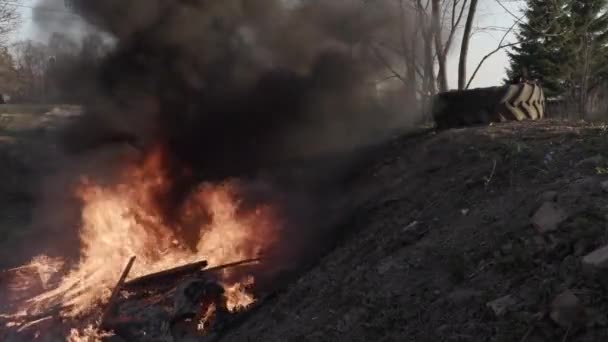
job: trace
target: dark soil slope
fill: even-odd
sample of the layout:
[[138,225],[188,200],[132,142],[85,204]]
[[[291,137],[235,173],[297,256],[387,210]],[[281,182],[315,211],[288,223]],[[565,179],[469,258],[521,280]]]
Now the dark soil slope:
[[[608,196],[600,185],[608,178],[608,143],[608,131],[605,127],[571,122],[541,121],[503,124],[489,127],[469,128],[396,139],[388,144],[381,154],[353,182],[351,198],[364,199],[347,227],[355,233],[289,288],[264,304],[243,324],[223,337],[222,341],[602,341],[607,340],[608,289],[601,273],[583,271],[582,257],[607,243]],[[548,200],[566,212],[567,219],[553,231],[542,233],[531,224],[531,216]],[[560,325],[551,319],[551,304],[558,295],[566,290],[580,300],[580,311]],[[492,310],[487,304],[500,298],[507,304]]]

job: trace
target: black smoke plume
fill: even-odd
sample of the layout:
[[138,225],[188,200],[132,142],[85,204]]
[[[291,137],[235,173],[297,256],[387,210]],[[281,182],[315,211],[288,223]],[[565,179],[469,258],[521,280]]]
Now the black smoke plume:
[[[338,157],[371,143],[383,140],[405,121],[403,113],[388,112],[376,98],[375,79],[382,76],[371,45],[385,34],[395,15],[385,2],[322,1],[236,0],[74,0],[74,9],[98,30],[113,37],[116,45],[95,70],[95,96],[87,97],[86,114],[67,130],[64,141],[69,151],[81,155],[115,142],[125,142],[145,152],[160,143],[167,149],[175,186],[161,200],[168,220],[180,220],[172,216],[181,201],[198,183],[236,178],[250,180],[252,185],[260,180],[269,181],[272,186],[244,188],[245,203],[281,199],[289,223],[282,244],[292,257],[303,255],[301,246],[322,245],[318,239],[329,232],[323,229],[334,223],[328,214],[327,202],[340,203],[336,195],[345,190],[339,186],[345,166]],[[190,176],[183,176],[183,169],[193,170]],[[305,164],[305,173],[293,171]]]

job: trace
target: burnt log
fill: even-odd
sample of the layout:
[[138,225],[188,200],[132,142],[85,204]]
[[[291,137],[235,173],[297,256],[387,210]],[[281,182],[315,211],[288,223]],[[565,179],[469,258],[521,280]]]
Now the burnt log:
[[208,265],[206,261],[202,261],[177,267],[159,272],[143,276],[132,280],[125,283],[124,288],[131,290],[148,287],[163,287],[166,285],[173,285],[182,278],[186,276],[200,276],[222,270],[227,268],[231,268],[260,262],[260,259],[256,258],[221,265],[206,269],[205,267]]
[[262,260],[258,258],[253,258],[255,259],[248,259],[236,262],[221,265],[201,270],[199,273],[200,276],[203,273],[207,274],[219,271],[224,269],[237,267],[252,264],[258,263]]
[[125,283],[124,288],[132,290],[133,289],[152,285],[156,286],[160,286],[169,281],[174,282],[175,280],[187,275],[195,273],[203,269],[208,265],[207,261],[201,261],[189,264],[147,275],[134,279]]
[[136,257],[134,256],[130,258],[130,259],[122,273],[116,285],[113,290],[106,306],[106,308],[102,316],[101,323],[101,327],[103,328],[107,320],[115,313],[116,303],[118,298],[118,294],[119,294],[132,267],[135,261]]

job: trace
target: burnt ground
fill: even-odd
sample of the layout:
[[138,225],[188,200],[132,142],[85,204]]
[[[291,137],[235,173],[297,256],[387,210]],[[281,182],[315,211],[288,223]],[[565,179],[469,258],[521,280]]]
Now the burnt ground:
[[[349,234],[338,246],[287,288],[268,299],[248,316],[246,320],[218,340],[224,341],[553,341],[599,341],[608,339],[608,282],[602,274],[587,272],[581,265],[582,256],[608,243],[608,196],[600,185],[608,177],[608,151],[608,127],[584,123],[546,120],[538,122],[511,123],[402,136],[379,147],[365,166],[356,171],[347,197],[358,207],[342,228]],[[50,170],[54,155],[48,152],[52,134],[38,129],[6,130],[1,134],[2,184],[0,191],[0,257],[15,260],[14,247],[20,241],[27,241],[27,227],[37,178]],[[569,326],[560,326],[549,318],[550,304],[557,295],[569,289],[581,300],[584,310]],[[530,223],[531,217],[545,200],[553,200],[569,214],[556,231],[541,234]],[[503,313],[497,315],[486,304],[507,295],[510,300]]]
[[[583,256],[608,242],[607,225],[608,197],[599,184],[608,178],[608,159],[599,156],[608,154],[608,131],[605,126],[559,121],[540,121],[461,129],[395,139],[386,145],[379,156],[353,182],[350,197],[363,200],[346,227],[353,233],[300,279],[259,308],[244,324],[223,337],[221,341],[580,341],[607,340],[608,287],[602,276],[584,271],[581,262]],[[540,234],[530,223],[531,217],[543,202],[543,197],[553,197],[568,213],[568,218],[556,231]],[[585,311],[575,316],[582,319],[562,327],[549,318],[550,303],[564,290],[571,290],[582,302]],[[503,313],[497,315],[486,304],[506,296],[510,299]]]

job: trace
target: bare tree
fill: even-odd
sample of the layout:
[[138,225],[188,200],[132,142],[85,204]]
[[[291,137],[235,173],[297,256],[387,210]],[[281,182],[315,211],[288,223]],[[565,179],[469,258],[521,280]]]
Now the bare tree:
[[34,101],[38,102],[43,100],[45,95],[45,77],[48,65],[49,59],[48,49],[46,45],[28,40],[19,42],[13,45],[13,54],[18,75],[22,86],[17,97],[27,101]]
[[390,32],[396,33],[397,37],[388,35],[376,37],[372,43],[375,58],[385,69],[386,75],[380,74],[378,83],[382,83],[392,80],[396,80],[402,83],[408,103],[417,103],[425,113],[429,108],[430,98],[438,92],[444,92],[448,90],[448,81],[447,56],[460,29],[460,23],[466,15],[465,11],[469,0],[399,0],[394,2],[399,6],[398,10],[387,14],[395,16],[389,20],[398,26]]
[[440,12],[441,8],[440,0],[432,0],[431,4],[432,10],[432,29],[434,33],[435,52],[437,56],[438,62],[438,75],[439,91],[444,92],[448,90],[447,78],[446,61],[446,56],[444,52],[444,48],[442,42],[441,28],[440,21]]
[[[20,81],[15,65],[13,57],[8,49],[9,48],[0,48],[0,94],[13,94],[19,89],[20,85]],[[0,95],[0,103],[3,103],[4,97]]]
[[478,0],[471,0],[463,34],[460,54],[458,74],[458,89],[461,90],[465,89],[466,83],[466,67],[469,45],[473,23],[475,16]]
[[10,1],[11,2],[4,1],[0,1],[0,44],[5,45],[9,39],[10,35],[17,29],[21,23],[21,17],[19,9],[20,0]]

